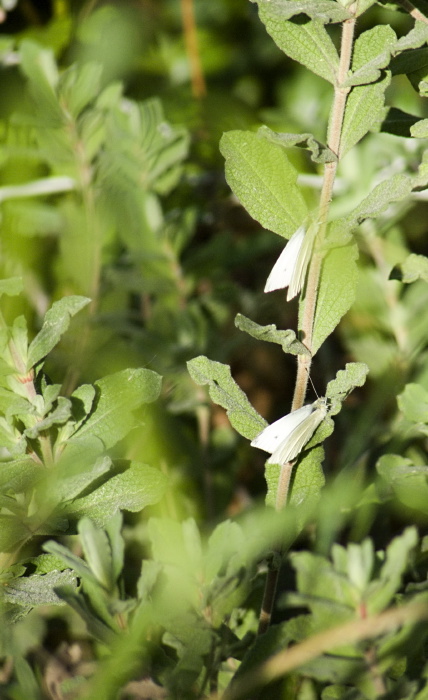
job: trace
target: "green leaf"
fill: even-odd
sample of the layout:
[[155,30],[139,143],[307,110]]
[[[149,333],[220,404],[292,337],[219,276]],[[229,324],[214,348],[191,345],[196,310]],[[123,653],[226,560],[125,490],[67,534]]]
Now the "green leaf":
[[260,8],[265,8],[271,18],[276,18],[286,20],[296,15],[303,14],[307,15],[310,19],[317,19],[324,23],[336,22],[337,23],[349,19],[353,16],[342,6],[330,0],[251,0],[259,5]]
[[112,570],[113,580],[116,581],[123,569],[124,561],[125,542],[121,532],[123,521],[122,513],[118,512],[106,523],[105,528],[110,544],[112,559]]
[[61,337],[69,327],[71,318],[85,306],[90,303],[90,299],[84,297],[72,295],[64,298],[54,303],[45,316],[42,328],[31,343],[28,349],[27,369],[30,369],[46,356],[59,341]]
[[406,51],[396,56],[391,62],[391,69],[392,75],[404,74],[408,76],[412,73],[416,73],[418,74],[422,71],[423,75],[428,70],[428,48],[425,47]]
[[[377,0],[357,0],[356,4],[357,6],[355,14],[356,18],[357,17],[364,13],[367,9],[377,2]],[[353,3],[353,0],[346,0],[343,3],[343,0],[338,0],[347,7]]]
[[[341,247],[330,249],[323,260],[314,323],[312,353],[314,355],[327,337],[331,334],[343,316],[352,305],[355,298],[358,276],[356,261],[358,257],[358,249],[355,243],[350,243]],[[305,303],[301,300],[299,306],[299,327],[301,328]]]
[[428,138],[428,119],[419,120],[419,118],[415,117],[413,122],[410,126],[410,135],[414,138]]
[[428,486],[427,482],[428,474],[428,466],[424,465],[414,465],[410,459],[405,458],[400,455],[389,454],[381,456],[376,465],[376,469],[380,475],[392,489],[396,498],[408,508],[419,511],[424,514],[428,514]]
[[[294,469],[291,489],[290,504],[302,510],[300,514],[297,510],[298,515],[296,523],[298,530],[302,529],[306,520],[310,515],[314,504],[319,497],[321,490],[325,483],[325,479],[321,465],[324,459],[324,450],[321,446],[304,452]],[[277,496],[281,466],[267,463],[265,470],[265,477],[267,485],[266,505],[275,507]]]
[[[378,579],[369,586],[366,597],[368,614],[372,615],[381,612],[393,601],[394,597],[401,587],[404,575],[410,564],[412,552],[418,544],[418,534],[416,528],[410,527],[405,529],[402,535],[394,538],[387,547],[385,555],[385,560],[379,574]],[[425,482],[425,499],[428,494],[428,488]]]
[[189,361],[187,365],[190,376],[198,385],[209,385],[209,394],[213,401],[227,410],[227,414],[232,425],[239,433],[250,440],[254,438],[267,424],[255,410],[244,393],[235,382],[231,375],[230,367],[221,363],[212,361],[204,356],[199,356]]
[[42,467],[27,456],[21,458],[6,462],[2,462],[0,472],[0,489],[3,493],[10,490],[16,493],[23,492],[30,488],[43,478]]
[[6,552],[11,552],[20,548],[29,538],[28,523],[21,518],[13,516],[0,514],[0,543],[1,551]]
[[167,485],[166,477],[158,470],[140,462],[132,461],[124,472],[113,476],[105,483],[88,495],[75,500],[67,510],[67,515],[76,518],[80,518],[86,515],[97,525],[104,527],[107,521],[113,517],[120,510],[128,510],[132,512],[138,512],[147,506],[159,502],[163,495]]
[[34,557],[32,557],[29,561],[32,567],[35,567],[34,573],[41,575],[55,571],[61,571],[65,569],[69,568],[62,559],[54,555],[46,553],[47,554],[40,554]]
[[[347,363],[345,369],[337,371],[336,378],[328,383],[325,395],[331,400],[333,405],[330,407],[329,414],[334,416],[340,411],[341,403],[354,388],[363,386],[370,368],[364,363],[356,362],[358,363]],[[334,402],[337,398],[338,403]]]
[[385,91],[390,83],[391,78],[388,73],[383,79],[368,85],[358,86],[353,88],[347,99],[340,143],[340,159],[357,143],[362,139],[369,130],[379,125],[383,119],[384,113],[384,103]]
[[258,131],[258,135],[263,137],[285,148],[294,147],[296,146],[311,151],[311,161],[323,164],[337,161],[337,156],[328,147],[316,140],[312,134],[308,133],[299,134],[285,133],[278,133],[273,131],[266,126],[262,126]]
[[57,596],[69,605],[84,621],[87,627],[89,633],[107,645],[111,645],[115,637],[114,633],[111,628],[95,615],[89,605],[81,594],[76,594],[75,590],[69,586],[61,586],[56,589]]
[[101,64],[88,62],[78,66],[74,64],[61,75],[59,92],[64,106],[75,120],[85,108],[99,93],[103,68]]
[[428,48],[418,48],[403,53],[394,58],[391,64],[392,75],[401,74],[405,74],[411,83],[415,90],[419,91],[421,95],[426,96],[428,89]]
[[396,108],[390,108],[386,110],[386,115],[382,123],[381,128],[381,132],[388,133],[407,138],[414,137],[425,138],[424,133],[416,134],[418,124],[428,120],[422,120],[417,116],[408,113]]
[[77,527],[83,552],[86,560],[97,581],[108,591],[113,591],[115,581],[113,576],[112,565],[112,555],[109,540],[104,530],[97,528],[89,518],[83,517],[79,522]]
[[332,84],[336,81],[339,62],[337,51],[321,20],[317,19],[304,22],[296,20],[285,21],[270,10],[271,2],[266,2],[259,6],[259,14],[268,32],[272,37],[277,45],[283,52]]
[[59,458],[54,476],[48,474],[46,478],[50,496],[58,502],[64,502],[74,499],[87,489],[97,480],[108,473],[112,467],[112,462],[109,456],[102,454],[105,450],[103,443],[98,439],[89,436],[81,440],[75,439],[70,440],[66,448]]
[[223,523],[218,524],[210,536],[206,553],[204,557],[204,572],[207,581],[211,581],[216,577],[220,577],[224,572],[228,561],[235,559],[241,565],[242,561],[246,556],[246,536],[239,524],[226,519]]
[[340,240],[344,233],[354,229],[365,220],[369,218],[375,218],[384,212],[391,203],[405,198],[411,193],[414,182],[410,176],[403,174],[397,174],[379,183],[359,205],[347,215],[331,222],[329,228],[329,239]]
[[291,554],[291,562],[296,571],[298,594],[288,595],[288,602],[294,605],[303,605],[308,606],[312,613],[312,633],[330,627],[333,614],[336,625],[346,621],[353,617],[355,608],[362,594],[356,591],[354,585],[342,571],[337,571],[331,562],[323,557],[304,551]]
[[226,160],[226,179],[231,188],[248,212],[266,228],[286,238],[291,237],[307,215],[307,206],[299,189],[296,184],[298,173],[290,162],[283,148],[254,133],[247,131],[231,131],[224,134],[220,143],[220,149]]
[[144,403],[150,403],[158,398],[161,386],[161,378],[156,372],[143,368],[137,369],[128,369],[103,378],[96,382],[95,385],[99,392],[99,397],[94,410],[88,419],[75,434],[77,438],[95,437],[101,440],[107,449],[111,447],[128,434],[137,423],[133,413],[136,409]]
[[22,277],[12,277],[4,280],[0,280],[0,297],[4,294],[11,296],[16,296],[22,292],[24,288],[23,283]]
[[9,582],[4,592],[6,600],[25,606],[50,605],[63,605],[63,601],[58,596],[55,591],[56,587],[62,585],[69,585],[76,589],[77,587],[77,580],[74,572],[68,570],[66,571],[54,571],[41,575],[35,574],[28,577],[21,577],[13,581]]
[[255,338],[268,342],[272,342],[280,345],[285,353],[289,353],[295,355],[301,354],[310,356],[308,349],[297,339],[294,331],[290,330],[283,331],[278,330],[274,324],[270,324],[265,326],[261,326],[241,314],[237,314],[235,321],[236,327]]
[[395,33],[391,27],[387,25],[378,25],[361,34],[356,41],[354,47],[352,65],[352,74],[344,81],[343,86],[351,86],[367,84],[378,80],[381,76],[381,69],[387,67],[389,63],[391,54],[396,46],[397,38]]
[[31,439],[35,439],[43,432],[55,425],[62,425],[68,420],[71,414],[71,404],[70,400],[63,397],[59,397],[58,404],[53,411],[50,412],[44,419],[39,421],[32,427],[25,429],[24,434],[27,437]]
[[32,95],[37,114],[43,117],[45,127],[59,127],[63,122],[63,114],[56,93],[59,78],[58,69],[56,65],[53,53],[50,49],[43,48],[29,40],[25,40],[21,43],[20,50],[20,55],[21,59],[20,66],[29,81],[29,90]]
[[68,548],[61,544],[52,540],[49,540],[42,545],[43,549],[47,552],[57,557],[64,562],[64,564],[75,572],[78,576],[84,580],[95,580],[88,564],[81,558],[72,553]]
[[428,393],[421,385],[415,384],[407,384],[403,392],[397,397],[398,407],[408,421],[416,423],[428,424]]
[[403,262],[398,265],[391,271],[389,279],[395,279],[407,284],[412,283],[419,279],[421,279],[428,283],[428,259],[426,256],[414,254],[410,254]]
[[400,38],[397,43],[396,51],[404,51],[408,49],[413,49],[418,48],[428,41],[428,23],[421,21],[416,21],[416,22],[412,30]]

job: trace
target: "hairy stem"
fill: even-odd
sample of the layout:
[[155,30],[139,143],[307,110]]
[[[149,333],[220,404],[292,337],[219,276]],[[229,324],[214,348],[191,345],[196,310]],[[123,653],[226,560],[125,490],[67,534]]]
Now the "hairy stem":
[[[336,161],[326,164],[319,206],[319,228],[313,254],[309,268],[301,330],[301,339],[308,349],[311,355],[299,355],[295,388],[292,405],[292,412],[303,406],[310,371],[313,342],[313,328],[323,255],[322,246],[326,236],[328,215],[331,201],[338,162],[340,158],[340,143],[347,96],[351,88],[342,86],[350,68],[356,19],[353,17],[343,23],[339,66],[329,124],[327,145],[337,157]],[[280,556],[277,565],[269,571],[266,581],[259,623],[259,635],[268,629],[272,614],[280,568]],[[293,464],[288,463],[281,466],[275,507],[278,511],[283,509],[287,503],[292,474]],[[355,11],[355,3],[349,7],[350,12]]]

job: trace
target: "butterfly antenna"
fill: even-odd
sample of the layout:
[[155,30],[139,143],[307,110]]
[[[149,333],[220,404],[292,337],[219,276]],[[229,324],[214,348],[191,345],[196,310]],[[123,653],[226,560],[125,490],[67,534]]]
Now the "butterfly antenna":
[[313,389],[315,394],[318,400],[320,398],[317,392],[311,377],[308,369],[306,367],[306,369],[308,373],[308,377]]

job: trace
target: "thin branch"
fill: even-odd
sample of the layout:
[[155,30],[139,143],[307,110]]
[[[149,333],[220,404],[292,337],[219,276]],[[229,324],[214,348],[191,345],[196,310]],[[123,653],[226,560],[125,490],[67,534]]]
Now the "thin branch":
[[192,94],[199,99],[206,95],[206,85],[203,72],[197,35],[195,16],[194,11],[193,0],[181,0],[181,8],[183,24],[183,28],[187,54],[190,66],[192,90]]

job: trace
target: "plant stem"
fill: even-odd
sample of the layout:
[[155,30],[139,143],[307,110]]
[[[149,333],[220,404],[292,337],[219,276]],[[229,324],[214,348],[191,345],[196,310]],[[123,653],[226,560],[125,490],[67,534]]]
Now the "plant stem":
[[415,20],[423,22],[428,24],[428,18],[417,8],[408,0],[396,0]]
[[[337,160],[325,165],[323,184],[319,204],[319,228],[308,274],[300,338],[309,350],[311,355],[299,355],[295,388],[292,405],[292,412],[303,405],[309,377],[312,356],[313,329],[323,256],[322,249],[327,230],[327,222],[337,168],[340,157],[340,143],[347,96],[351,88],[342,86],[350,68],[356,19],[352,17],[343,23],[339,64],[328,130],[328,145],[332,152],[336,154]],[[262,634],[268,629],[271,619],[280,568],[281,557],[278,557],[276,566],[270,569],[266,581],[259,623],[258,633]],[[293,463],[281,464],[275,508],[278,512],[286,506],[292,474]],[[352,13],[357,8],[354,2],[348,9]],[[281,547],[277,552],[282,555]]]
[[183,24],[183,28],[187,54],[190,66],[192,91],[194,97],[200,99],[206,95],[206,85],[202,68],[196,28],[193,0],[181,0],[181,8]]
[[[321,251],[327,230],[327,221],[340,154],[340,141],[347,96],[351,88],[342,86],[350,67],[356,18],[351,18],[342,24],[342,38],[338,74],[334,92],[334,97],[329,124],[327,145],[337,156],[337,160],[325,165],[324,177],[319,206],[319,228],[308,275],[301,331],[301,339],[312,354],[313,328],[323,255]],[[298,370],[292,408],[293,411],[302,406],[306,392],[311,362],[311,357],[299,355]],[[354,5],[349,8],[352,13]]]

